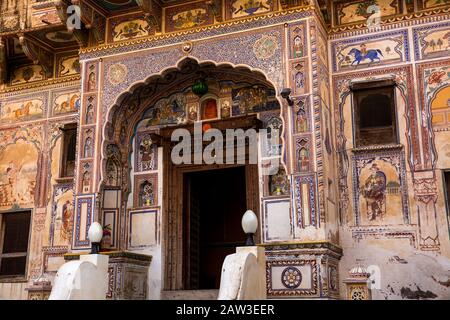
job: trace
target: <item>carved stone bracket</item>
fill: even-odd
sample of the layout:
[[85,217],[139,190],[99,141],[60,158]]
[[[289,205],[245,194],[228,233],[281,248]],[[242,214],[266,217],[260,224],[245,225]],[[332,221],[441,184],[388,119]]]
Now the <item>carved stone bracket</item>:
[[41,65],[48,78],[49,77],[52,77],[53,73],[54,55],[52,52],[43,47],[39,45],[30,38],[25,33],[19,33],[19,43],[21,44],[23,51],[28,58],[34,62],[32,63]]
[[145,14],[150,24],[155,28],[156,32],[161,32],[162,24],[162,9],[160,5],[156,2],[153,0],[136,0],[136,2],[140,8]]

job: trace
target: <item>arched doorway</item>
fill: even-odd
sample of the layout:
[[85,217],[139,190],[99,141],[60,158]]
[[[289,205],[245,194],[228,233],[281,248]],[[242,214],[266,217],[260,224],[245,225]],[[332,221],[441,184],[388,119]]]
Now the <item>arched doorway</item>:
[[[260,208],[261,175],[258,168],[265,155],[269,158],[281,158],[281,147],[270,146],[272,152],[261,152],[259,141],[253,142],[258,154],[256,163],[250,163],[250,140],[245,140],[247,145],[244,152],[235,152],[235,162],[226,164],[190,163],[174,164],[171,155],[175,144],[171,138],[175,130],[182,129],[192,133],[198,124],[204,133],[211,127],[223,133],[228,129],[257,130],[274,117],[279,117],[280,105],[273,87],[263,74],[244,67],[233,67],[227,64],[199,63],[195,59],[185,58],[178,66],[151,77],[144,82],[134,86],[119,98],[116,104],[109,112],[104,131],[102,174],[103,188],[121,190],[121,200],[121,247],[130,250],[140,247],[141,243],[134,244],[130,238],[134,223],[130,221],[133,212],[156,211],[159,218],[154,222],[155,243],[161,245],[162,282],[164,290],[189,290],[218,288],[221,265],[225,256],[235,251],[235,247],[244,243],[245,237],[241,232],[240,220],[245,210],[251,209],[258,213]],[[191,159],[195,157],[194,140],[188,152]],[[200,152],[209,144],[201,143]],[[273,131],[281,135],[282,128]]]

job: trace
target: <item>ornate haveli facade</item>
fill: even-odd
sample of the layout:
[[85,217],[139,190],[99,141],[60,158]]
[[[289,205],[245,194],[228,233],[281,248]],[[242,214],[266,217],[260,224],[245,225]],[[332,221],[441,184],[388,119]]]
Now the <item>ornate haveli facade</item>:
[[[88,227],[96,220],[104,227],[101,250],[110,256],[108,299],[216,298],[222,261],[245,239],[240,220],[246,209],[252,209],[258,216],[257,244],[265,249],[267,298],[367,299],[450,299],[450,0],[14,0],[0,1],[0,299],[41,299],[47,297],[57,270],[63,263],[89,251]],[[205,133],[210,129],[264,129],[280,138],[279,145],[259,142],[257,164],[175,164],[170,158],[176,144],[171,139],[176,128],[191,131],[199,124]],[[281,169],[268,176],[262,172],[277,161]],[[239,155],[248,160],[248,152]]]

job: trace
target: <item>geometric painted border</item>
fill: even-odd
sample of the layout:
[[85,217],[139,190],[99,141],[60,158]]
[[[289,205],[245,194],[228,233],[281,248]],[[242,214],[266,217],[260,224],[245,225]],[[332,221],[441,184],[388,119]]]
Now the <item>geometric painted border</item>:
[[[76,198],[76,208],[75,206],[76,213],[74,223],[75,230],[73,238],[73,244],[72,248],[77,250],[84,249],[88,249],[90,246],[90,242],[88,239],[88,231],[90,226],[93,221],[93,214],[95,195],[93,194],[91,195],[86,195],[80,196]],[[83,203],[87,203],[87,210],[85,238],[87,240],[80,240],[81,220],[81,206]]]
[[[296,297],[309,296],[315,296],[319,295],[318,284],[318,275],[316,263],[316,259],[299,259],[297,260],[274,260],[266,262],[266,276],[267,296],[273,297],[286,296]],[[311,289],[272,289],[272,267],[304,266],[309,264],[311,267]]]

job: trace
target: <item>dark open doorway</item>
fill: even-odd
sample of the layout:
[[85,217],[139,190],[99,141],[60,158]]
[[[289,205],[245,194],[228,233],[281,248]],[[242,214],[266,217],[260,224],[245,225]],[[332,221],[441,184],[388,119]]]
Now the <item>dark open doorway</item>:
[[185,245],[184,270],[185,288],[189,290],[208,289],[219,289],[220,283],[221,267],[226,256],[235,252],[236,247],[244,244],[245,236],[241,228],[241,218],[247,208],[246,193],[246,173],[245,166],[230,168],[185,173],[184,182],[184,207]]

